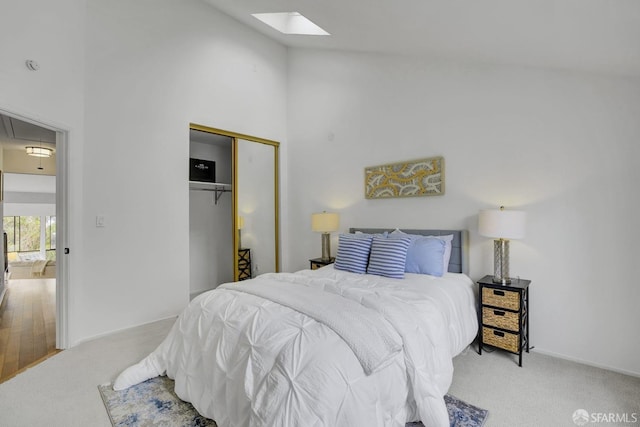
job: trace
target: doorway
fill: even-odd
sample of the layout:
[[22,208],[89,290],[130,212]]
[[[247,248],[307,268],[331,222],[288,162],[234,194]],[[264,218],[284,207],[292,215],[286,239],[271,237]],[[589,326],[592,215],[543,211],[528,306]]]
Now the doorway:
[[4,294],[0,307],[0,357],[0,382],[10,378],[56,353],[66,346],[66,330],[67,260],[63,253],[67,241],[66,190],[66,153],[67,131],[13,113],[0,110],[0,212],[3,218],[3,234],[2,249],[6,255],[1,263],[4,273],[0,279],[0,295]]

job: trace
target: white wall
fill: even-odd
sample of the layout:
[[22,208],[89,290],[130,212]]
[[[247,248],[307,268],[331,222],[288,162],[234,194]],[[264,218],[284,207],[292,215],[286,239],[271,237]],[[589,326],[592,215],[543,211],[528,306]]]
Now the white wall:
[[[11,19],[5,19],[0,29],[1,38],[12,42],[3,44],[3,54],[0,61],[0,108],[16,114],[24,114],[34,119],[61,126],[78,133],[77,138],[82,132],[82,125],[84,74],[84,22],[85,0],[62,0],[54,3],[44,0],[18,1],[3,1],[3,13]],[[27,59],[34,59],[41,65],[38,71],[29,71],[24,64]]]
[[56,216],[56,208],[55,204],[39,203],[12,203],[6,202],[4,205],[4,211],[3,216]]
[[[470,275],[474,280],[492,272],[492,241],[477,235],[477,214],[480,209],[504,206],[526,210],[528,217],[527,238],[511,243],[511,275],[531,279],[531,339],[537,350],[640,375],[640,341],[636,338],[640,317],[637,305],[640,295],[633,268],[640,256],[637,211],[640,207],[640,195],[636,187],[640,179],[640,80],[522,68],[445,63],[398,57],[302,50],[291,50],[289,61],[289,212],[289,267],[293,269],[308,268],[308,259],[319,255],[320,239],[309,229],[312,212],[328,210],[340,212],[342,230],[352,226],[426,228],[465,228],[470,230]],[[446,195],[439,197],[379,200],[364,200],[364,167],[437,155],[444,156],[446,164]]]
[[[2,303],[5,286],[4,274],[0,274],[0,304]],[[3,154],[4,150],[0,149],[0,170],[4,168],[3,165],[4,156]],[[5,267],[4,256],[0,258],[0,271],[5,272]],[[4,201],[0,200],[0,217],[4,217]],[[4,253],[4,240],[3,237],[0,241],[0,253]]]
[[[69,240],[65,242],[58,234],[58,244],[72,248],[68,259],[70,268],[68,285],[72,294],[79,294],[83,286],[83,248],[84,238],[81,227],[84,205],[82,201],[82,161],[84,137],[85,0],[63,0],[52,2],[45,0],[15,1],[3,1],[3,14],[6,18],[0,26],[0,40],[11,41],[3,44],[0,60],[0,109],[7,113],[28,118],[49,126],[68,131],[69,191],[70,208],[67,213],[70,224],[77,224],[69,232]],[[78,325],[86,320],[78,317],[77,302],[69,307],[69,334],[78,339]],[[28,59],[36,60],[40,65],[40,69],[34,72],[27,69],[24,62]]]
[[[198,0],[119,0],[113,1],[89,0],[87,10],[86,142],[83,169],[84,190],[82,200],[86,215],[80,224],[85,240],[84,284],[74,297],[79,319],[75,338],[80,339],[178,314],[189,300],[189,191],[188,186],[189,122],[284,141],[286,120],[286,49],[245,27]],[[95,228],[95,215],[105,215],[106,228]]]
[[45,175],[14,173],[3,173],[4,184],[4,216],[56,216],[56,176]]
[[[190,295],[194,295],[214,288],[223,283],[233,281],[234,275],[233,238],[233,225],[232,221],[233,207],[233,198],[231,192],[221,193],[216,204],[216,194],[211,191],[190,190],[189,195],[189,269]],[[229,138],[226,146],[216,145],[208,143],[190,142],[190,157],[199,159],[215,161],[215,170],[216,182],[230,185],[232,181],[232,171],[231,139]]]
[[[11,1],[2,7],[10,18],[0,26],[0,39],[13,41],[5,45],[0,60],[0,109],[69,131],[70,274],[69,345],[97,335],[178,314],[189,299],[189,211],[188,168],[190,122],[284,141],[286,113],[286,50],[199,1],[143,0],[134,1],[66,0],[55,2],[35,0],[27,2]],[[28,59],[36,59],[42,68],[36,72],[28,71],[23,62]],[[95,216],[104,215],[107,227],[95,228]]]

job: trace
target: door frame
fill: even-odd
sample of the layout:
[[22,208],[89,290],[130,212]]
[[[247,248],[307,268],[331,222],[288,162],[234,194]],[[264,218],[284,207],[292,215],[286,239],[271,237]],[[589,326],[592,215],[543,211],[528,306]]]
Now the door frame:
[[26,115],[7,110],[0,107],[1,114],[56,132],[56,349],[66,349],[69,344],[69,322],[68,317],[70,296],[69,275],[69,258],[65,253],[69,243],[69,222],[68,218],[69,206],[69,196],[68,192],[69,184],[68,170],[69,164],[69,130],[63,127],[32,118]]

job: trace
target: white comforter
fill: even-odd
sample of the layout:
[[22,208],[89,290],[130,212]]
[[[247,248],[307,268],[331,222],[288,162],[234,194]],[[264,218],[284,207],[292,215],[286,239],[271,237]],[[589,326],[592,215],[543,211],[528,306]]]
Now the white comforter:
[[[404,426],[406,422],[420,420],[427,426],[449,426],[449,420],[443,398],[451,383],[453,370],[452,359],[475,338],[478,325],[471,279],[464,275],[448,273],[441,277],[408,274],[404,280],[341,272],[329,266],[315,271],[305,270],[295,273],[266,274],[239,285],[229,284],[199,296],[183,312],[163,343],[149,356],[123,372],[114,383],[114,389],[123,389],[152,377],[165,374],[175,380],[175,391],[181,399],[191,402],[201,415],[215,420],[220,427],[264,426]],[[247,293],[246,286],[271,288],[282,293],[294,286],[310,286],[313,298],[275,297],[280,303],[267,299],[270,290],[259,296]],[[348,313],[355,302],[361,304],[357,309],[372,312],[364,327],[355,325],[350,333]],[[401,349],[394,345],[395,340],[401,344]]]

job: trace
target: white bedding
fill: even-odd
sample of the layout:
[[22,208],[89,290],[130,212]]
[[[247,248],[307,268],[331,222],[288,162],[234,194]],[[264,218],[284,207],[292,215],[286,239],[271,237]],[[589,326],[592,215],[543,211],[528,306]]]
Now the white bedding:
[[[163,343],[145,359],[124,371],[114,383],[114,389],[123,389],[152,377],[165,374],[175,380],[175,391],[181,399],[191,402],[202,415],[215,420],[220,427],[265,426],[404,426],[406,422],[420,420],[427,426],[449,426],[449,420],[443,398],[451,383],[453,371],[452,358],[474,340],[478,328],[472,280],[462,274],[447,273],[441,278],[424,275],[407,274],[405,279],[388,279],[378,276],[355,274],[336,270],[329,266],[318,270],[269,274],[243,282],[243,286],[263,286],[282,291],[288,286],[306,286],[314,288],[312,302],[282,301],[278,303],[244,292],[234,284],[223,285],[194,299],[181,315]],[[355,301],[374,313],[401,339],[402,350],[390,353],[384,362],[367,375],[358,347],[378,338],[379,327],[370,327],[367,335],[350,337],[343,333],[348,325],[332,325]],[[335,301],[337,294],[347,299],[345,303]],[[327,309],[326,317],[318,311],[318,306]]]

